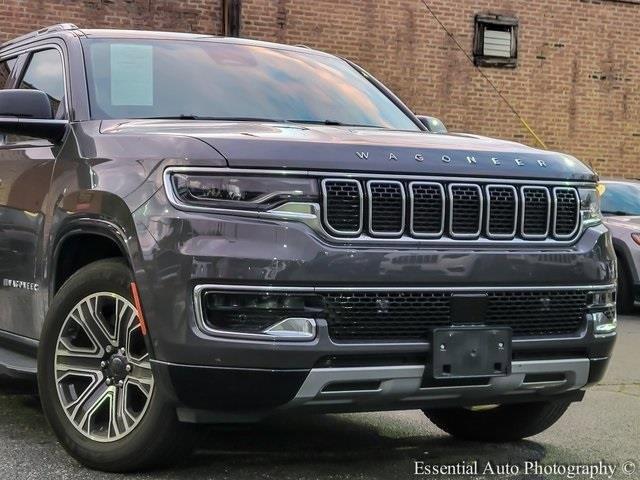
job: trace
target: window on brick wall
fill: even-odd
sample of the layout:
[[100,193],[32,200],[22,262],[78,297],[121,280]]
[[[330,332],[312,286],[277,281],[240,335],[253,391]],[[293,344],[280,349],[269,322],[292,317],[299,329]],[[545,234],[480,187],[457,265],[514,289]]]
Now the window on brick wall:
[[515,68],[517,64],[518,22],[517,18],[500,15],[476,15],[475,20],[474,51],[474,61],[477,66]]

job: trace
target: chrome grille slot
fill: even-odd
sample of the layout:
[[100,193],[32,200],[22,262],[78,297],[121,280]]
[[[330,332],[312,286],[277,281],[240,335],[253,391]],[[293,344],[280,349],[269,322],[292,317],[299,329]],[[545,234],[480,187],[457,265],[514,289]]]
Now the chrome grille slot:
[[326,179],[322,181],[322,187],[324,202],[324,209],[323,218],[325,226],[331,233],[340,236],[354,236],[362,233],[363,213],[363,196],[362,187],[359,181],[348,179]]
[[403,186],[401,182],[395,181],[368,181],[367,184],[369,225],[369,232],[375,236],[400,236],[404,232],[406,200]]
[[470,184],[450,184],[448,188],[449,190],[449,203],[450,207],[449,230],[451,237],[456,238],[477,238],[480,234],[481,228],[483,204],[482,191],[480,185]]
[[578,193],[575,188],[557,187],[553,189],[554,194],[555,210],[553,234],[556,238],[571,238],[575,233],[579,225],[580,205]]
[[515,187],[507,185],[490,185],[486,187],[487,207],[486,233],[489,238],[498,238],[507,239],[512,238],[516,235],[517,225],[518,195]]
[[444,188],[441,184],[429,182],[413,182],[409,185],[410,199],[410,222],[411,234],[416,237],[429,238],[436,238],[442,236],[444,232],[445,214],[445,193]]
[[551,208],[551,201],[549,192],[546,187],[530,186],[526,186],[521,188],[522,202],[521,233],[523,238],[528,239],[542,239],[546,238],[549,232],[549,224]]

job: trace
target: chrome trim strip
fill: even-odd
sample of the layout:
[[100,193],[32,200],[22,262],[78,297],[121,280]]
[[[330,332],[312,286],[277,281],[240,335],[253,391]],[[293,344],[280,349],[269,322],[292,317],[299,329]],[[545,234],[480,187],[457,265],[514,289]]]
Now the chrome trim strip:
[[[483,194],[481,186],[477,184],[461,183],[451,183],[448,185],[449,201],[449,234],[452,239],[474,239],[479,237],[482,229],[483,207]],[[453,229],[454,213],[453,188],[457,187],[472,187],[478,191],[479,201],[479,209],[478,228],[476,233],[455,233]]]
[[[329,231],[335,235],[348,236],[355,236],[361,234],[363,229],[363,224],[364,196],[361,182],[350,179],[344,179],[326,178],[321,180],[322,200],[322,216],[324,225]],[[327,204],[328,198],[326,187],[326,182],[340,182],[350,184],[356,184],[359,192],[359,226],[358,230],[352,231],[335,229],[330,223],[328,217],[328,208]]]
[[[486,186],[486,201],[487,205],[486,214],[486,237],[492,239],[513,239],[517,233],[517,229],[519,206],[518,191],[514,186],[502,184],[491,184]],[[511,234],[492,234],[490,231],[491,207],[491,198],[490,191],[494,188],[505,188],[510,189],[513,191],[515,207],[515,211],[513,225],[513,230]]]
[[[445,228],[446,206],[446,196],[444,187],[442,183],[432,182],[410,182],[408,186],[410,203],[410,222],[409,220],[410,233],[413,237],[425,239],[428,238],[440,238],[444,233]],[[442,202],[441,215],[441,226],[439,232],[435,233],[420,233],[415,231],[414,224],[414,202],[415,202],[414,186],[434,186],[439,188]]]
[[[573,238],[577,232],[581,227],[581,203],[579,194],[576,188],[569,187],[554,187],[553,189],[554,209],[552,234],[555,238],[563,240]],[[567,191],[572,192],[576,200],[576,217],[575,228],[570,234],[560,235],[556,232],[558,213],[558,207],[557,192],[559,191]]]
[[331,292],[382,291],[380,292],[395,291],[447,292],[452,291],[468,292],[487,291],[536,291],[555,290],[559,291],[572,290],[615,290],[616,284],[592,285],[576,285],[514,286],[469,286],[465,287],[455,286],[378,286],[374,287],[360,286],[347,287],[341,286],[291,286],[269,285],[247,285],[225,284],[198,284],[194,290],[198,294],[204,290],[256,291],[279,291],[300,293]]
[[[402,182],[393,180],[388,181],[378,180],[371,180],[366,182],[368,202],[368,230],[372,237],[397,237],[403,235],[405,228],[406,204],[406,195]],[[400,189],[402,201],[401,227],[398,231],[392,232],[385,232],[375,231],[373,228],[373,218],[374,214],[373,209],[373,202],[371,185],[387,184],[398,185]]]
[[[530,240],[546,240],[549,236],[549,229],[552,209],[551,198],[548,188],[540,186],[524,186],[521,190],[522,213],[521,218],[521,231],[520,233],[523,239]],[[546,230],[544,234],[526,234],[525,231],[526,206],[525,191],[529,190],[540,191],[544,191],[547,198],[547,213]]]

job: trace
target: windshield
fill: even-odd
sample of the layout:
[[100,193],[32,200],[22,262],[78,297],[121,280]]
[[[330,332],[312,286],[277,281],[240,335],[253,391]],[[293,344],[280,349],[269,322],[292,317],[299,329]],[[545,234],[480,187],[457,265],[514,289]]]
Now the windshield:
[[604,183],[605,188],[601,198],[601,208],[604,215],[617,215],[640,216],[640,185],[628,183]]
[[84,41],[84,46],[92,119],[130,118],[235,119],[241,120],[286,121],[335,125],[352,125],[403,130],[420,130],[410,118],[359,72],[342,59],[310,51],[304,52],[261,46],[205,41],[139,40],[90,39]]

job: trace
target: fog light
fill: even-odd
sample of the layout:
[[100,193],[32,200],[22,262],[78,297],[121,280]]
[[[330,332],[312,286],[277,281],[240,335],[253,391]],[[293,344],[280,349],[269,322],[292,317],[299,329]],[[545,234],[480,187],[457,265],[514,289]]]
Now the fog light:
[[264,333],[273,336],[280,337],[304,339],[314,339],[316,332],[316,324],[314,319],[308,318],[288,318],[280,322],[279,322],[265,330]]
[[617,327],[617,316],[615,310],[611,311],[589,313],[594,324],[595,332],[597,334],[607,334],[615,332]]

